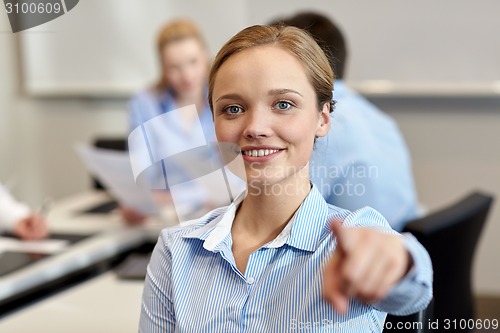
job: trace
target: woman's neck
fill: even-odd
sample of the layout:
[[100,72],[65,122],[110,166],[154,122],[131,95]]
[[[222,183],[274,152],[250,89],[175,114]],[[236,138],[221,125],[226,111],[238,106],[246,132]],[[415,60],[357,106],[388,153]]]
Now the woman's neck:
[[271,186],[249,187],[247,195],[240,206],[233,224],[233,232],[242,233],[250,236],[256,241],[260,239],[263,244],[275,238],[283,229],[290,220],[310,191],[311,187],[308,175],[308,168],[306,167],[299,173]]
[[176,95],[174,96],[176,104],[180,107],[182,107],[194,104],[196,107],[199,114],[202,111],[205,106],[205,97],[202,92],[192,93],[194,94],[184,95]]

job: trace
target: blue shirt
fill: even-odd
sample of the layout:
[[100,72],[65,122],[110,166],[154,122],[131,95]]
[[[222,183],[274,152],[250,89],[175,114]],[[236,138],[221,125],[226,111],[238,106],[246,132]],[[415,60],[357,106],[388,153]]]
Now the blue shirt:
[[[155,126],[150,127],[156,131],[149,132],[143,129],[148,135],[150,153],[146,152],[146,156],[162,155],[162,151],[169,147],[189,147],[193,149],[199,146],[204,141],[206,145],[217,141],[211,111],[207,102],[202,110],[197,110],[202,132],[198,130],[199,126],[194,121],[190,128],[186,128],[186,122],[177,113],[171,112],[180,108],[176,103],[172,93],[168,88],[162,91],[149,90],[142,91],[133,97],[129,103],[129,118],[130,132],[156,117]],[[181,187],[177,186],[172,194],[179,220],[183,221],[186,216],[190,216],[193,212],[197,212],[207,204],[211,204],[210,195],[201,185],[188,183]],[[156,164],[150,166],[143,179],[149,188],[171,190],[171,179],[177,179],[189,180],[196,178],[191,176],[187,169],[181,165],[177,165],[174,160],[170,159],[168,165]],[[168,121],[157,117],[169,113]]]
[[277,238],[266,244],[249,256],[245,273],[241,274],[236,266],[232,251],[231,228],[241,196],[229,206],[212,211],[203,217],[183,226],[166,229],[162,231],[148,267],[143,296],[139,332],[150,332],[304,332],[381,332],[387,312],[401,315],[418,311],[427,305],[432,296],[432,266],[426,250],[410,235],[403,235],[405,244],[413,259],[414,265],[406,276],[392,289],[387,297],[376,304],[366,305],[351,298],[347,315],[340,315],[322,297],[322,278],[325,265],[335,249],[336,241],[329,228],[330,220],[341,217],[345,226],[356,227],[368,226],[394,233],[380,214],[370,208],[365,208],[352,213],[326,203],[314,186],[293,217]]
[[335,109],[331,116],[331,129],[326,137],[318,138],[310,163],[310,179],[318,188],[328,203],[353,211],[366,206],[371,206],[382,214],[395,230],[401,231],[407,221],[419,216],[417,197],[412,172],[411,162],[407,146],[394,120],[356,93],[348,89],[340,79],[334,82],[334,98],[337,102]]
[[[167,89],[165,91],[159,92],[152,90],[146,90],[135,95],[129,103],[129,118],[130,132],[145,122],[155,117],[174,110],[178,109],[179,107],[176,103],[171,91]],[[215,129],[214,127],[212,114],[208,103],[206,103],[203,110],[199,111],[199,117],[206,141],[208,143],[216,141]],[[179,121],[171,122],[167,130],[171,133],[179,133],[178,141],[184,141],[190,139],[183,135],[182,121],[179,118]],[[172,146],[176,144],[176,142],[171,142]]]

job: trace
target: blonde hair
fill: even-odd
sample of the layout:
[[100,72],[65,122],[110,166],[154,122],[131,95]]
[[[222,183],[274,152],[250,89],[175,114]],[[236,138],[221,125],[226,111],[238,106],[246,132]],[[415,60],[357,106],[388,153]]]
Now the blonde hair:
[[233,55],[244,50],[257,46],[270,45],[278,46],[294,55],[303,65],[311,84],[316,92],[319,110],[322,110],[325,103],[330,103],[330,112],[334,111],[332,97],[334,74],[327,57],[315,40],[305,31],[296,27],[286,26],[266,26],[256,25],[247,28],[239,32],[228,41],[217,54],[210,71],[209,78],[208,96],[211,109],[213,110],[212,99],[216,75],[223,63]]
[[[159,57],[161,65],[163,68],[162,53],[165,47],[171,43],[174,42],[190,38],[195,38],[206,50],[207,46],[206,43],[201,33],[197,27],[194,23],[188,20],[184,19],[179,19],[169,23],[161,29],[158,35],[156,44]],[[155,87],[159,90],[166,89],[169,85],[162,72],[162,75]]]

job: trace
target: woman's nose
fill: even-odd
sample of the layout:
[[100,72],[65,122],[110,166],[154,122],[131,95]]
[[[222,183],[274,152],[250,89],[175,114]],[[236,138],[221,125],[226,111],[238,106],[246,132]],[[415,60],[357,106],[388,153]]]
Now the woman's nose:
[[247,110],[247,116],[245,120],[245,127],[243,132],[243,136],[248,139],[252,139],[270,137],[272,134],[272,116],[268,114],[263,110]]

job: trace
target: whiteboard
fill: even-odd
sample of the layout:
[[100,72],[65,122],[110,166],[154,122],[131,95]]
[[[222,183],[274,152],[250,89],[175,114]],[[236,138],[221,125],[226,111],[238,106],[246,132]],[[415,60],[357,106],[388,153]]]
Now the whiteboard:
[[214,55],[230,36],[248,25],[265,23],[280,16],[293,14],[301,10],[312,10],[323,13],[336,21],[345,33],[349,48],[349,57],[346,78],[349,84],[367,94],[484,95],[500,94],[500,0],[486,0],[474,2],[464,0],[416,1],[386,0],[375,1],[291,0],[177,0],[82,0],[74,9],[56,20],[19,34],[21,42],[24,86],[28,93],[35,95],[128,95],[149,85],[157,79],[158,67],[154,42],[158,29],[169,20],[176,17],[189,17],[199,24]]
[[[158,79],[159,69],[155,43],[158,30],[171,19],[182,17],[191,19],[197,23],[205,36],[212,52],[216,52],[226,40],[245,26],[243,2],[228,0],[200,1],[149,0],[81,0],[75,8],[59,18],[25,32],[19,32],[22,55],[24,87],[28,94],[39,96],[125,96],[151,85]],[[227,17],[225,12],[219,10],[218,5],[233,14]]]

